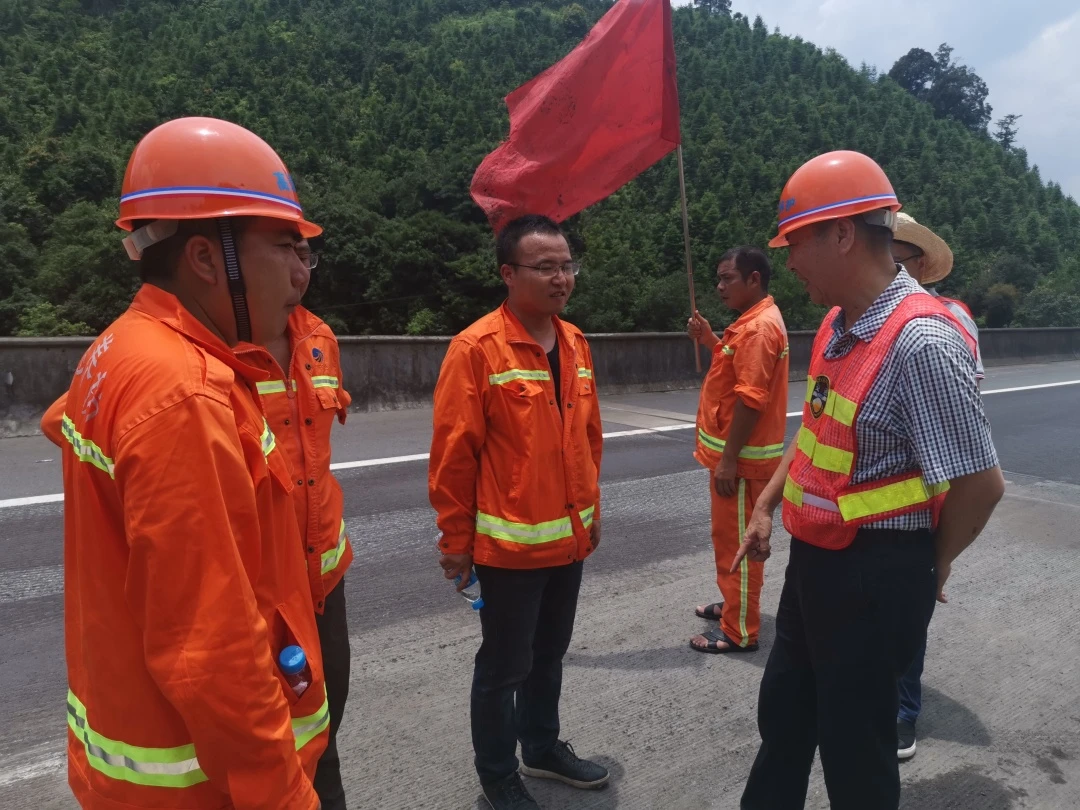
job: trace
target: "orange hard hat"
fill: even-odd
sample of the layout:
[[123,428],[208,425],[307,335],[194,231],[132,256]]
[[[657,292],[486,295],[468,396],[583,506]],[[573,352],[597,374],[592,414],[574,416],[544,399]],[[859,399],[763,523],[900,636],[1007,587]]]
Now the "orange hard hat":
[[[119,219],[115,222],[122,230],[133,231],[135,221],[210,219],[246,216],[275,218],[295,222],[304,238],[320,235],[322,228],[305,219],[292,181],[284,162],[266,142],[250,131],[233,123],[211,118],[190,117],[172,120],[155,128],[138,143],[129,160],[122,187]],[[129,253],[134,259],[150,244],[175,232],[175,227],[152,227],[137,240],[130,237]]]
[[774,248],[787,246],[787,234],[812,223],[884,210],[891,212],[874,224],[895,228],[895,213],[901,207],[890,181],[879,165],[868,156],[854,151],[833,151],[808,160],[791,176],[783,190],[778,208],[778,233],[768,244]]

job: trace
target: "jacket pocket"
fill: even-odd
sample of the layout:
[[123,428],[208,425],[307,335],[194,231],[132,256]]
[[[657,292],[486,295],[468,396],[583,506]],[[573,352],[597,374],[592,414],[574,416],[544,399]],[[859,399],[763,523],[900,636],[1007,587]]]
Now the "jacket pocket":
[[331,388],[320,387],[314,390],[320,405],[324,409],[332,409],[337,410],[341,407],[338,396],[337,391]]
[[[317,688],[321,698],[323,678],[317,634],[309,638],[301,638],[296,631],[297,626],[291,618],[291,610],[286,604],[280,604],[275,608],[270,629],[270,647],[274,662],[274,671],[287,701],[290,707],[294,707],[302,701],[306,704],[319,702],[312,696]],[[306,691],[301,695],[297,695],[286,679],[280,665],[279,656],[284,649],[293,645],[301,647],[304,651],[307,661],[310,681]]]

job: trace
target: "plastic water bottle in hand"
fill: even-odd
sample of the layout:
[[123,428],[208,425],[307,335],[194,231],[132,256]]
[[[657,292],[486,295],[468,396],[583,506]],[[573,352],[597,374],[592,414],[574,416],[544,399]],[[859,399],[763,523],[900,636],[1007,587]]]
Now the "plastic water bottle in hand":
[[[481,587],[474,570],[470,570],[470,579],[468,585],[459,592],[464,599],[469,602],[474,612],[479,610],[485,605],[481,594]],[[455,586],[460,585],[462,576],[459,573],[454,579]]]
[[311,678],[305,654],[301,647],[293,645],[283,649],[279,655],[279,665],[286,680],[297,696],[301,696],[309,686]]

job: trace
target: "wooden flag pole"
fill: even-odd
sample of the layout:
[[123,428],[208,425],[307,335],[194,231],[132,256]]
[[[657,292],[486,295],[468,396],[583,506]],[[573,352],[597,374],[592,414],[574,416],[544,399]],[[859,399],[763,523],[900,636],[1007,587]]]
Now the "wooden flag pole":
[[[677,147],[677,157],[679,176],[684,243],[689,290],[691,314],[692,318],[697,313],[689,231],[687,200],[684,175],[684,166],[681,142]],[[695,366],[698,373],[702,371],[698,341],[695,339],[694,344]]]

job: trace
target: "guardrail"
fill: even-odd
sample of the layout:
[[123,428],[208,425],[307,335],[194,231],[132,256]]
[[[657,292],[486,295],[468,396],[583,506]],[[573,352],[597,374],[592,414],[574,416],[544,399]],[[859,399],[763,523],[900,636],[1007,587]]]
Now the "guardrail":
[[[340,339],[344,382],[353,398],[354,410],[379,410],[422,406],[429,402],[450,337],[344,336]],[[92,338],[0,338],[0,436],[36,432],[39,415],[67,388],[82,355]],[[695,371],[692,347],[684,333],[626,333],[589,335],[599,391],[615,393],[697,387],[702,377]],[[1041,328],[1037,329],[984,329],[979,336],[985,365],[990,366],[1080,359],[1080,328]],[[805,379],[814,333],[796,331],[790,334],[791,380]],[[702,349],[703,366],[707,368],[708,358]]]

